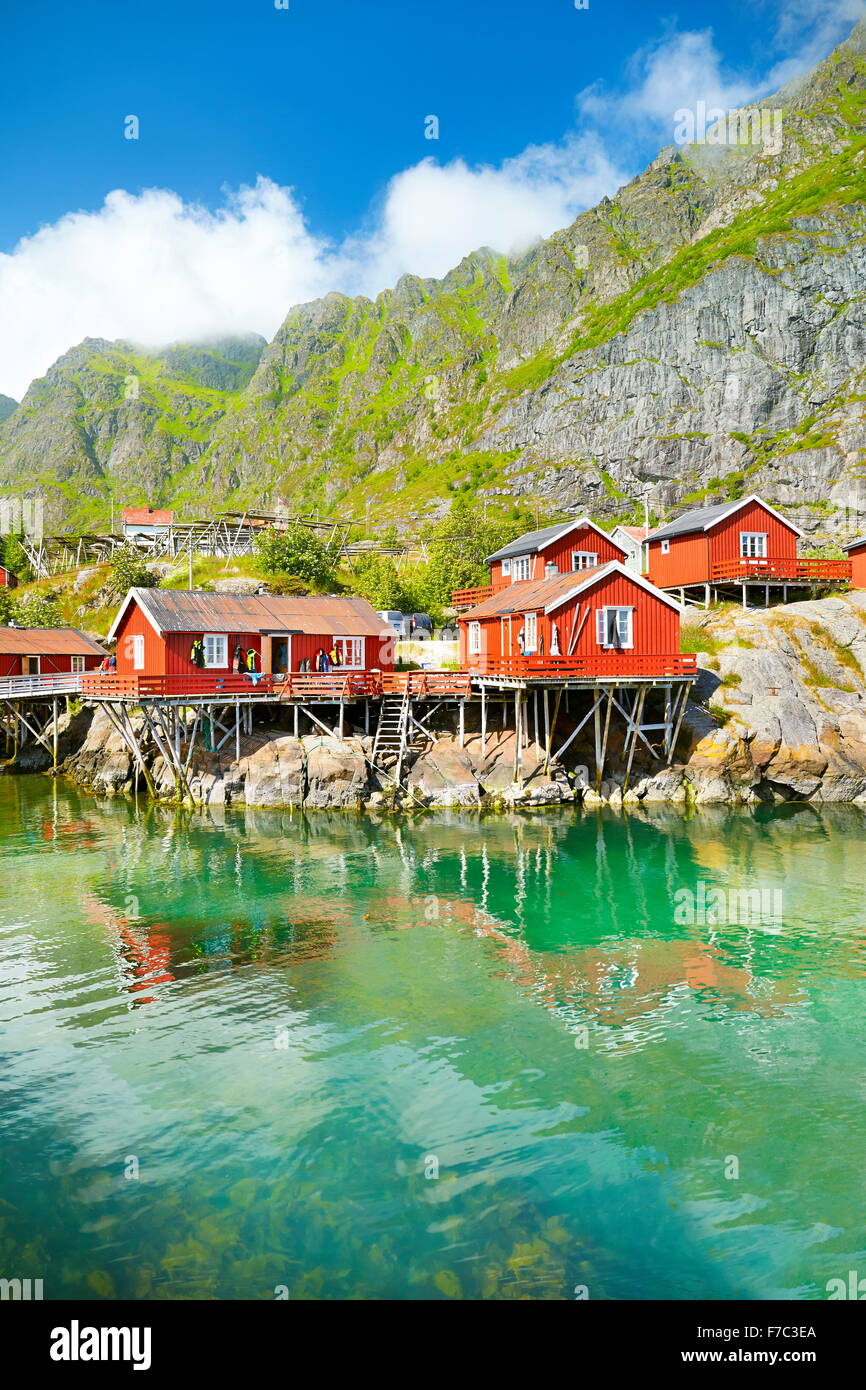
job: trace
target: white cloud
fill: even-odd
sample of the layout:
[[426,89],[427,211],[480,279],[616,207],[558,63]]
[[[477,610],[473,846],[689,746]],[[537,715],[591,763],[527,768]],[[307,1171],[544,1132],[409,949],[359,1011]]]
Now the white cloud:
[[561,143],[530,147],[498,166],[471,167],[460,159],[441,166],[432,156],[393,177],[367,227],[335,247],[308,227],[294,192],[260,176],[254,187],[228,193],[217,210],[186,204],[173,191],[111,192],[99,210],[71,213],[23,241],[0,261],[0,391],[20,398],[33,377],[43,374],[59,355],[85,337],[125,338],[151,345],[252,330],[271,338],[290,307],[334,289],[374,295],[407,272],[437,278],[482,244],[504,252],[518,251],[570,222],[578,212],[612,193],[634,173],[639,146],[671,143],[677,108],[734,108],[764,94],[826,53],[866,9],[865,0],[788,0],[780,17],[775,52],[799,48],[762,74],[734,72],[723,63],[709,31],[669,34],[633,55],[620,91],[597,84],[577,96],[575,129]]
[[311,233],[292,192],[261,176],[254,187],[228,194],[225,206],[216,211],[185,204],[173,191],[148,190],[137,197],[121,190],[110,193],[99,211],[72,213],[21,242],[10,255],[0,255],[0,321],[15,330],[0,336],[0,390],[19,399],[34,376],[42,375],[60,354],[86,336],[160,345],[175,339],[199,340],[219,333],[257,331],[271,338],[290,307],[333,290],[374,295],[407,272],[438,278],[475,248],[486,244],[506,252],[523,248],[571,221],[578,211],[614,190],[626,175],[615,168],[592,137],[558,146],[533,147],[499,167],[471,168],[460,160],[441,167],[431,158],[395,176],[388,188],[378,217],[369,231],[336,248]]

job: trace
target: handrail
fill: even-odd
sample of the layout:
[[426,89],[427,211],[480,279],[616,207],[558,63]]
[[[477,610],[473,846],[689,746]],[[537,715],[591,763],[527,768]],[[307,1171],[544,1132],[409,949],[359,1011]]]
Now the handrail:
[[818,557],[741,557],[733,559],[713,562],[710,567],[710,580],[715,581],[756,579],[819,582],[825,581],[834,582],[851,580],[852,574],[851,560],[825,559]]
[[602,652],[588,656],[556,657],[542,657],[530,656],[503,658],[484,656],[473,658],[475,674],[481,675],[536,679],[550,679],[577,678],[584,679],[622,677],[658,678],[692,676],[697,673],[697,659],[695,653],[659,654],[638,654],[627,651]]
[[60,672],[37,675],[6,677],[0,678],[0,697],[8,698],[33,695],[79,694],[82,673]]

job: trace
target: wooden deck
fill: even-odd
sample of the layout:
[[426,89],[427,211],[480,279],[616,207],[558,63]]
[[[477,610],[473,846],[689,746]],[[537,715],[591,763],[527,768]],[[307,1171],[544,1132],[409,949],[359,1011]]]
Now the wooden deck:
[[594,654],[592,658],[574,657],[543,657],[529,656],[506,658],[482,657],[472,673],[474,678],[485,680],[493,678],[554,684],[575,682],[589,685],[614,682],[629,684],[644,681],[694,680],[697,673],[697,659],[695,653],[668,655],[642,655],[628,652]]
[[710,583],[745,582],[799,584],[837,584],[850,582],[852,575],[851,561],[819,558],[768,558],[740,558],[712,563],[710,571]]

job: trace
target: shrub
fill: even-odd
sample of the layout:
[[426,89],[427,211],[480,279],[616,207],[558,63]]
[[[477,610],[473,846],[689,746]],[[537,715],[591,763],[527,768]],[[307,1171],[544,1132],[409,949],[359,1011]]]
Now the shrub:
[[261,568],[265,575],[285,578],[291,577],[321,591],[332,590],[335,586],[336,556],[310,528],[295,526],[287,530],[268,528],[257,538],[256,548]]
[[109,585],[112,593],[118,597],[123,597],[130,588],[149,588],[158,586],[158,577],[148,567],[144,558],[132,545],[125,545],[115,550],[109,564]]

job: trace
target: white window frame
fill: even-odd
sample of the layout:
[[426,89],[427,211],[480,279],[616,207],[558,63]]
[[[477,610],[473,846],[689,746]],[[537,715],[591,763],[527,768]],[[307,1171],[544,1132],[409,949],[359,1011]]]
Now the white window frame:
[[670,552],[670,543],[669,539],[663,539],[660,544],[660,553],[666,555]]
[[[634,610],[633,606],[617,605],[611,605],[596,609],[596,632],[598,645],[609,650],[624,650],[633,649],[634,643]],[[616,644],[608,639],[609,623],[609,616],[612,612],[617,614],[617,625],[620,626],[620,615],[625,614],[625,636]]]
[[340,659],[340,669],[357,670],[364,669],[364,638],[356,636],[340,636],[334,638],[334,646]]
[[510,568],[510,572],[512,583],[527,581],[531,578],[532,556],[528,555],[517,556],[512,558]]
[[469,655],[481,655],[481,622],[473,620],[468,623],[468,651]]
[[132,649],[133,671],[143,671],[145,664],[145,640],[143,634],[133,634],[132,641]]
[[228,634],[222,633],[204,633],[202,639],[204,654],[205,669],[228,669]]
[[85,672],[85,657],[80,654],[73,654],[71,657],[71,673],[78,674]]
[[501,573],[503,577],[510,577],[511,571],[511,559],[503,559],[501,562]]
[[740,532],[740,558],[766,560],[767,554],[768,533],[745,532]]
[[582,570],[596,567],[598,564],[598,553],[582,551],[572,551],[572,572],[578,572]]
[[523,641],[524,651],[527,655],[536,653],[538,649],[538,635],[537,614],[535,611],[523,613]]

